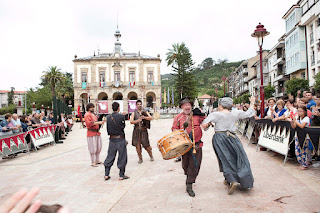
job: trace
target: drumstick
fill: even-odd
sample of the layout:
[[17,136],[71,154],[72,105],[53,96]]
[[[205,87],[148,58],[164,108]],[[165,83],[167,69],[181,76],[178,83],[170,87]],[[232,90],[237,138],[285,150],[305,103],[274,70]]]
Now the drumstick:
[[193,114],[192,111],[190,117],[191,115],[192,129],[193,144],[193,154],[196,154],[195,145],[195,138],[194,125],[193,118]]

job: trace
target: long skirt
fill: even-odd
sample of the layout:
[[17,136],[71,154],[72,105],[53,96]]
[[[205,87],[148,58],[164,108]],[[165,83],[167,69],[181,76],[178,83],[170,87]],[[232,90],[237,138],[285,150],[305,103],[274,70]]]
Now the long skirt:
[[234,182],[238,182],[242,188],[252,188],[254,180],[251,170],[249,161],[241,143],[239,139],[236,135],[224,133],[216,133],[213,137],[213,147],[216,154],[219,162],[220,172],[222,172],[226,180],[230,183]]

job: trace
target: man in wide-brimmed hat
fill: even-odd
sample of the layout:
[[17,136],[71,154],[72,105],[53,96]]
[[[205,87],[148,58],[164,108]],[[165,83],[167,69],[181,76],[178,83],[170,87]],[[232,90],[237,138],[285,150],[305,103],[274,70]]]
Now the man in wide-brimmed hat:
[[203,144],[201,140],[202,135],[202,131],[200,125],[205,118],[204,114],[202,114],[198,108],[192,110],[193,103],[189,97],[184,97],[186,98],[182,98],[179,105],[182,110],[182,112],[175,116],[174,121],[172,127],[172,131],[179,130],[185,130],[192,139],[192,130],[191,117],[192,115],[195,137],[195,146],[196,154],[193,154],[193,149],[192,149],[182,156],[182,165],[184,172],[187,177],[186,182],[186,190],[191,197],[196,196],[192,188],[192,184],[196,182],[195,181],[200,169],[202,157],[202,148]]

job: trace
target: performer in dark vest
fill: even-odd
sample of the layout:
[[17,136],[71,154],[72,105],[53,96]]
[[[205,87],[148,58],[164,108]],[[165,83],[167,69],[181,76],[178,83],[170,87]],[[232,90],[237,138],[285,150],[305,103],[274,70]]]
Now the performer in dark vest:
[[146,111],[142,108],[142,104],[141,100],[136,101],[137,109],[131,114],[130,121],[131,124],[134,124],[134,128],[132,138],[132,145],[136,147],[136,149],[139,159],[138,163],[140,164],[143,162],[142,155],[142,150],[141,145],[143,146],[148,153],[151,161],[155,161],[154,160],[152,152],[152,149],[149,142],[148,131],[147,132],[148,127],[150,130],[150,121],[153,120],[152,116]]
[[187,176],[186,181],[186,190],[189,195],[194,198],[195,194],[192,188],[192,184],[195,183],[198,174],[200,169],[202,158],[202,150],[203,142],[201,141],[202,135],[202,131],[200,125],[205,118],[205,114],[201,113],[201,112],[198,108],[192,109],[193,104],[187,96],[180,101],[180,108],[183,109],[181,113],[175,116],[174,121],[172,127],[172,131],[179,130],[186,130],[187,134],[192,138],[192,119],[193,123],[195,142],[195,146],[196,154],[193,153],[193,148],[182,156],[182,165],[185,175]]
[[107,131],[109,136],[110,136],[108,152],[107,158],[106,158],[104,163],[105,169],[105,180],[109,180],[110,178],[110,170],[115,160],[115,158],[118,151],[118,160],[117,165],[120,171],[119,172],[119,180],[124,180],[129,178],[129,177],[125,175],[125,170],[127,162],[127,151],[125,135],[124,131],[125,125],[125,116],[119,113],[119,103],[115,101],[112,105],[113,113],[107,117]]

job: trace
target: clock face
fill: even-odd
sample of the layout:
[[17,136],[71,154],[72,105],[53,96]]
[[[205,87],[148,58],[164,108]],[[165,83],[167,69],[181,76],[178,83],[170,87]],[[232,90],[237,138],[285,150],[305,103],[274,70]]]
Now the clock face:
[[121,55],[119,53],[115,53],[115,57],[119,58],[118,57]]

